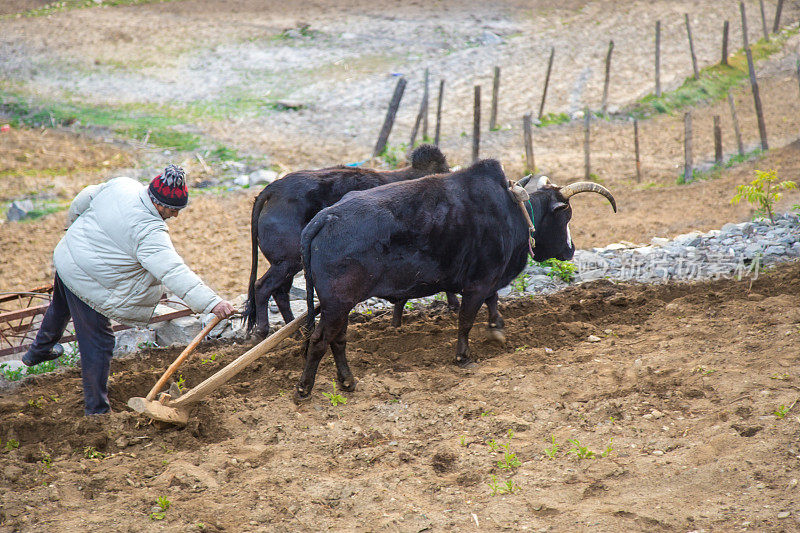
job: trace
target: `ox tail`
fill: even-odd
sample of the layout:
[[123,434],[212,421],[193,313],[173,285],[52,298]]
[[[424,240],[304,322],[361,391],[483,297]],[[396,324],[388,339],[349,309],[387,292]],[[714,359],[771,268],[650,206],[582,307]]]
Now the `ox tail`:
[[308,311],[306,329],[306,338],[305,345],[307,349],[310,338],[315,326],[315,313],[314,296],[315,290],[313,274],[311,268],[311,254],[312,248],[311,244],[313,240],[325,224],[327,217],[317,214],[311,221],[302,232],[301,239],[301,249],[305,280],[306,280],[307,304]]
[[243,313],[246,321],[246,331],[250,331],[256,324],[257,318],[257,314],[255,298],[255,286],[257,274],[259,256],[258,241],[258,221],[261,211],[269,196],[264,189],[254,201],[251,217],[251,269],[248,286],[248,294]]

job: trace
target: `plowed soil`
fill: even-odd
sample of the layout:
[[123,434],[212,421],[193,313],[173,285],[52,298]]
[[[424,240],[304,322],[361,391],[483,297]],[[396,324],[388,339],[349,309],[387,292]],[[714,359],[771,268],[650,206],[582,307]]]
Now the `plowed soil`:
[[[455,317],[443,310],[413,312],[399,332],[382,315],[350,326],[348,352],[359,386],[335,407],[322,393],[332,393],[334,370],[330,355],[323,362],[311,400],[296,406],[290,392],[301,368],[300,341],[290,339],[196,408],[186,429],[151,423],[125,409],[127,397],[144,394],[177,351],[157,350],[112,365],[111,395],[114,414],[83,418],[78,370],[27,380],[16,392],[0,395],[0,437],[19,441],[19,448],[0,454],[3,494],[1,531],[105,530],[110,531],[342,531],[549,530],[656,531],[719,530],[788,531],[800,528],[797,490],[800,449],[797,406],[781,418],[774,413],[798,400],[800,333],[800,264],[793,262],[752,280],[731,280],[657,287],[593,282],[552,296],[504,304],[509,343],[501,347],[485,341],[482,323],[472,331],[473,350],[480,363],[467,371],[454,366]],[[245,347],[206,345],[181,371],[188,385],[197,383],[242,352]],[[513,482],[513,494],[492,494],[492,480],[501,486]],[[169,510],[151,517],[159,497],[169,499]],[[95,449],[106,457],[88,458]]]

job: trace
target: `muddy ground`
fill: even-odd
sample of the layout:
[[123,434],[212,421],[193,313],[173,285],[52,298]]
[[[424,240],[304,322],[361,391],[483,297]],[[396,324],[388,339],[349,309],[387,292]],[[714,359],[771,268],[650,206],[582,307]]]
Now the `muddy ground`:
[[[185,429],[152,424],[125,409],[126,398],[146,392],[177,350],[155,350],[112,364],[111,397],[115,414],[83,418],[78,370],[26,380],[18,390],[0,395],[0,438],[19,442],[19,448],[0,454],[1,531],[105,530],[118,531],[498,530],[707,531],[715,530],[788,531],[800,528],[797,490],[800,455],[800,422],[796,405],[781,418],[774,414],[799,399],[800,263],[791,263],[751,280],[651,286],[594,282],[547,297],[505,304],[508,344],[501,347],[486,342],[482,323],[471,334],[478,365],[467,371],[454,366],[455,317],[444,310],[413,312],[400,332],[391,328],[388,316],[377,316],[349,328],[348,352],[359,386],[335,407],[323,393],[332,393],[333,358],[324,359],[311,400],[298,406],[290,396],[300,370],[299,341],[289,340],[196,408]],[[244,347],[205,344],[181,371],[188,385],[195,384],[243,351]],[[161,521],[150,517],[160,496],[171,502]],[[513,494],[492,494],[493,479],[501,488],[512,482]],[[508,470],[497,466],[513,453],[520,464]],[[579,458],[575,447],[597,455]],[[95,449],[105,457],[88,458]]]

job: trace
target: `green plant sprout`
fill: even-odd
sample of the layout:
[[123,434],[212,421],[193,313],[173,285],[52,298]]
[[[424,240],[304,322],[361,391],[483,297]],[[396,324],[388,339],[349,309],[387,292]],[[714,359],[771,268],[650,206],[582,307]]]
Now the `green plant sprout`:
[[505,449],[503,459],[497,462],[498,467],[506,470],[510,470],[517,467],[521,466],[521,461],[517,458],[516,453],[510,451],[510,443],[501,446]]
[[552,445],[544,450],[546,456],[550,459],[554,459],[558,452],[559,448],[554,435],[551,435],[551,439]]
[[606,448],[601,454],[602,457],[608,457],[614,451],[613,444],[613,437],[612,437],[609,442],[609,443]]
[[797,184],[793,181],[788,181],[778,182],[777,172],[774,170],[765,171],[755,170],[756,178],[750,183],[737,186],[737,192],[730,202],[732,204],[739,204],[742,199],[744,199],[756,208],[756,213],[762,216],[768,217],[771,223],[774,224],[774,204],[782,198],[781,190],[797,189]]
[[182,392],[185,390],[185,377],[181,374],[176,384],[179,390]]
[[582,446],[578,439],[569,439],[569,441],[574,447],[568,452],[575,455],[580,459],[590,459],[595,457],[596,453],[590,450],[586,446]]
[[340,404],[344,405],[347,403],[347,399],[338,393],[337,392],[336,383],[337,382],[333,381],[333,392],[329,393],[323,392],[323,395],[329,399],[332,406],[336,406]]
[[95,446],[86,446],[83,451],[85,458],[90,459],[101,459],[105,458],[105,454],[96,450]]
[[507,480],[503,483],[498,483],[496,476],[492,475],[492,480],[489,484],[491,490],[491,494],[494,495],[511,494],[519,490],[519,486],[512,480]]
[[775,415],[777,419],[783,419],[794,406],[797,402],[797,400],[788,406],[782,404],[773,414]]
[[8,451],[19,448],[20,444],[17,440],[13,439],[9,439],[6,443],[5,448]]
[[200,364],[207,364],[211,363],[215,361],[218,354],[215,353],[213,354],[207,358],[205,358],[201,359]]

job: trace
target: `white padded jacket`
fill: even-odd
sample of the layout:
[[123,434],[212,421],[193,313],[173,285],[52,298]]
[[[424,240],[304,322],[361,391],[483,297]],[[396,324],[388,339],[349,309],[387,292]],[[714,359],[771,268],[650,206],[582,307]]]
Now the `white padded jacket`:
[[118,177],[101,184],[86,187],[73,200],[68,213],[68,230],[54,250],[54,262],[56,271],[63,282],[72,292],[96,311],[123,324],[143,326],[147,324],[163,292],[162,284],[180,298],[195,312],[208,313],[222,300],[192,272],[177,253],[170,239],[167,226],[148,196],[147,186],[127,177]]

